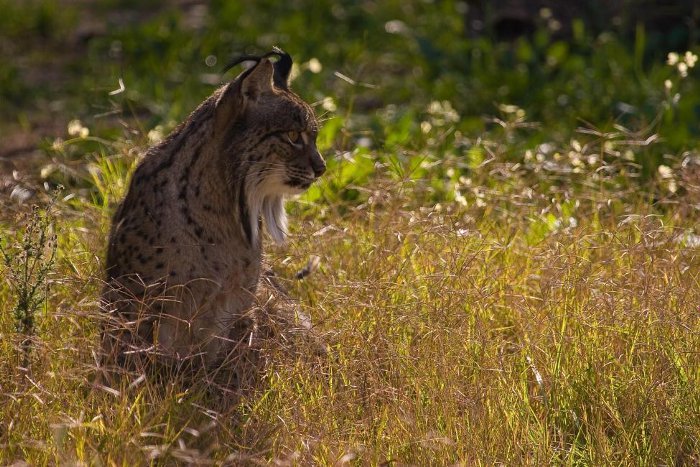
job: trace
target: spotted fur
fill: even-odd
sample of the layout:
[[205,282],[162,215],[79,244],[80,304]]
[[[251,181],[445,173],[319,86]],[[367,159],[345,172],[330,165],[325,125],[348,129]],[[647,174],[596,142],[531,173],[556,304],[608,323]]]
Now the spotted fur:
[[[272,240],[283,242],[286,234],[287,220],[284,205],[285,196],[303,192],[326,168],[315,144],[318,127],[312,108],[287,88],[291,57],[278,49],[264,57],[245,57],[257,63],[216,91],[161,143],[149,149],[132,177],[128,192],[113,218],[107,253],[107,280],[101,302],[110,319],[103,332],[103,349],[105,354],[118,360],[126,355],[159,353],[178,360],[202,354],[206,365],[216,361],[232,340],[231,331],[252,304],[261,270],[261,227],[263,219]],[[278,55],[280,59],[273,63],[270,55]]]

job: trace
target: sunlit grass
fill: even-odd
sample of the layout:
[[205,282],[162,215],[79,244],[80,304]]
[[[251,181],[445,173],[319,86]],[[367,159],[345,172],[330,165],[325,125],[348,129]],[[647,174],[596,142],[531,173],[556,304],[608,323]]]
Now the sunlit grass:
[[[156,461],[278,462],[332,464],[336,462],[465,463],[697,463],[700,428],[699,296],[697,251],[683,240],[693,222],[673,220],[673,213],[659,214],[642,201],[628,207],[635,215],[590,211],[590,202],[578,208],[576,225],[553,228],[534,243],[530,233],[543,206],[512,205],[506,214],[498,198],[475,204],[416,205],[414,194],[423,182],[397,180],[378,174],[365,185],[366,201],[341,210],[331,205],[293,209],[296,219],[290,245],[270,251],[270,259],[281,278],[291,278],[313,254],[321,257],[321,267],[305,280],[288,283],[329,347],[324,357],[272,351],[259,389],[238,402],[176,378],[166,384],[135,377],[112,389],[93,387],[93,349],[97,348],[96,303],[100,286],[105,204],[71,199],[58,219],[59,263],[50,282],[48,303],[38,322],[29,366],[20,368],[20,337],[12,332],[12,296],[2,287],[2,390],[0,462],[96,462],[128,464]],[[98,161],[101,167],[112,167],[114,162]]]

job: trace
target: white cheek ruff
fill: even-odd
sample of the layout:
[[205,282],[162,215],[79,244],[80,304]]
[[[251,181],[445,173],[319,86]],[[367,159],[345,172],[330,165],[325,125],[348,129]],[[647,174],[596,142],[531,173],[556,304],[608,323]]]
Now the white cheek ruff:
[[263,204],[263,217],[264,217],[268,232],[275,242],[279,244],[284,243],[287,233],[287,218],[284,206],[284,199],[282,195],[278,195],[276,196],[270,196],[264,199]]
[[248,200],[250,217],[250,230],[252,234],[252,240],[253,244],[259,244],[260,240],[259,224],[259,220],[262,215],[268,232],[274,241],[279,244],[284,243],[287,235],[287,217],[284,205],[284,196],[279,190],[284,186],[279,175],[275,173],[270,175],[258,187],[253,183],[248,183],[248,192],[247,196]]

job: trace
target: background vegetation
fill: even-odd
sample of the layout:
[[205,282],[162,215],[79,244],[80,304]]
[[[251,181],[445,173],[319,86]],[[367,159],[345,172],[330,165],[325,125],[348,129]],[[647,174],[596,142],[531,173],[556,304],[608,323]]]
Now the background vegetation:
[[[700,205],[700,161],[698,157],[697,8],[662,37],[623,9],[619,20],[594,27],[587,17],[559,17],[558,10],[534,9],[531,32],[505,39],[487,25],[477,35],[472,27],[474,4],[451,1],[207,2],[0,0],[0,243],[3,261],[0,291],[0,462],[124,464],[163,463],[391,464],[695,464],[700,462],[700,340],[697,212]],[[269,247],[269,259],[328,343],[327,357],[313,357],[297,352],[271,351],[259,389],[237,402],[177,379],[165,384],[137,377],[114,389],[94,384],[97,308],[109,218],[143,149],[164,136],[227,77],[219,73],[228,59],[241,52],[267,51],[277,44],[295,57],[293,89],[315,106],[324,123],[318,140],[330,167],[322,182],[288,205],[294,230],[287,247]],[[303,281],[290,280],[315,254],[321,258],[320,268]]]

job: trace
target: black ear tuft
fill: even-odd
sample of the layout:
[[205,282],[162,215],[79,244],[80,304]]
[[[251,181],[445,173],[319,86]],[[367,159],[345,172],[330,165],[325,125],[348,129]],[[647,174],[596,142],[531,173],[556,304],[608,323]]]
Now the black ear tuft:
[[276,86],[282,89],[288,89],[288,81],[293,62],[291,56],[278,47],[274,47],[272,53],[278,56],[279,58],[274,64],[274,70],[273,81]]
[[252,55],[243,55],[237,57],[233,59],[226,65],[222,71],[223,74],[227,72],[237,65],[245,62],[250,61],[256,62],[257,65],[260,61],[264,57]]
[[[227,64],[223,71],[225,73],[237,65],[247,61],[252,61],[258,63],[262,60],[276,55],[277,59],[273,65],[274,69],[273,80],[275,86],[281,89],[288,90],[288,81],[293,62],[291,56],[278,47],[273,47],[273,51],[260,56],[254,55],[243,55],[236,58]],[[242,74],[243,78],[255,67],[252,67]]]

